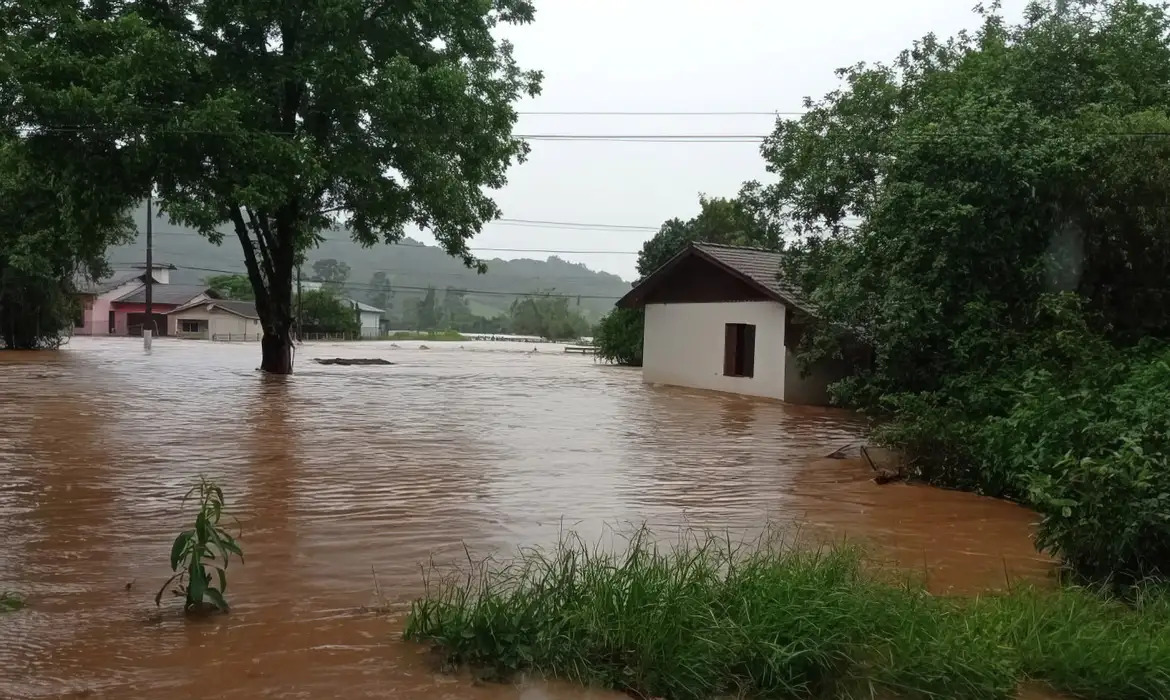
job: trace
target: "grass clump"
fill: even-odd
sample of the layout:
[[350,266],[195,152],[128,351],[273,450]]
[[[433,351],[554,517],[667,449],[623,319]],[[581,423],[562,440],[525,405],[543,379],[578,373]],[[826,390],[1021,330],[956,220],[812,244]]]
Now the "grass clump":
[[727,696],[770,698],[1012,698],[1021,682],[1036,681],[1089,698],[1170,698],[1170,651],[1166,597],[1157,595],[1136,610],[1083,591],[1042,593],[1025,591],[974,600],[934,597],[918,586],[881,580],[865,567],[862,553],[847,545],[807,552],[774,539],[742,546],[714,536],[691,534],[674,547],[662,548],[641,530],[623,552],[611,553],[569,536],[550,551],[527,549],[509,563],[428,578],[425,596],[413,603],[405,632],[406,639],[434,643],[449,663],[470,666],[502,681],[520,670],[626,691],[636,696],[693,699]]
[[25,605],[24,599],[16,593],[5,591],[0,591],[0,613],[6,612],[10,612],[22,609]]

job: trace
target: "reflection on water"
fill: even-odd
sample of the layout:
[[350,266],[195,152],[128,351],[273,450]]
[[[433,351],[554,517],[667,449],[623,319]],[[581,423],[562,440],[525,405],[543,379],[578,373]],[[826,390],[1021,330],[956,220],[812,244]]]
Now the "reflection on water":
[[[158,340],[149,356],[134,339],[78,339],[61,353],[0,353],[0,512],[5,527],[0,552],[0,589],[21,590],[31,599],[29,609],[0,618],[0,697],[197,698],[212,688],[223,698],[554,698],[617,697],[558,685],[480,686],[435,673],[426,651],[394,640],[406,603],[420,592],[419,564],[460,556],[464,542],[481,553],[552,542],[564,526],[597,537],[609,526],[646,522],[662,532],[690,525],[756,533],[766,522],[795,523],[826,536],[867,537],[901,566],[926,574],[935,590],[974,590],[1015,578],[1043,576],[1048,565],[1031,551],[1029,513],[1013,506],[964,494],[904,485],[875,486],[860,462],[823,457],[861,434],[862,424],[846,413],[641,384],[638,372],[594,364],[591,359],[496,342],[393,347],[380,343],[307,345],[298,350],[296,376],[271,378],[256,372],[258,346]],[[221,481],[240,526],[248,564],[230,569],[231,616],[197,622],[183,621],[175,600],[154,609],[154,588],[166,579],[169,543],[185,523],[177,500],[201,473]],[[390,367],[319,366],[309,361],[314,356],[373,356],[396,362]],[[374,577],[395,610],[388,620],[360,612],[371,601]]]

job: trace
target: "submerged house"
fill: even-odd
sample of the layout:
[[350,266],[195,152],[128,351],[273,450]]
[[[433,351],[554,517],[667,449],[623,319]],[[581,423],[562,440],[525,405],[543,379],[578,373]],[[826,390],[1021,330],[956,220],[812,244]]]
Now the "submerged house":
[[192,301],[167,313],[170,332],[179,338],[213,340],[260,340],[263,332],[254,302],[246,301],[209,299],[204,298]]
[[645,382],[696,388],[778,399],[792,403],[822,405],[828,404],[828,385],[848,374],[849,366],[843,362],[814,367],[805,375],[797,365],[794,350],[813,310],[793,287],[784,283],[780,276],[781,253],[764,250],[694,242],[632,288],[616,305],[622,308],[644,308],[643,378]]
[[[128,331],[128,325],[124,310],[119,318],[118,310],[114,308],[114,302],[144,289],[147,275],[145,264],[134,264],[131,269],[101,280],[90,280],[82,278],[76,280],[79,314],[75,321],[74,335],[125,335]],[[169,272],[176,269],[174,265],[163,263],[153,263],[150,274],[154,285],[169,285]]]

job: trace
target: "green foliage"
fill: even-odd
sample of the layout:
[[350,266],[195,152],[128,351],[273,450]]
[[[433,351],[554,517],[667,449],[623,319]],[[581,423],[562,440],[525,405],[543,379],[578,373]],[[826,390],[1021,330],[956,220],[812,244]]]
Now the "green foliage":
[[360,334],[360,321],[357,312],[345,301],[339,298],[330,290],[323,289],[303,292],[300,299],[301,327],[305,333],[349,333],[355,335]]
[[[528,0],[457,3],[429,0],[401,5],[373,0],[294,0],[284,3],[196,0],[161,4],[152,0],[44,3],[39,0],[11,0],[1,13],[0,94],[8,122],[27,125],[34,130],[94,131],[151,177],[167,215],[219,242],[227,225],[239,240],[265,334],[262,369],[289,373],[293,272],[324,230],[342,228],[363,245],[399,241],[410,224],[426,228],[446,251],[470,266],[482,266],[467,247],[467,241],[500,212],[486,191],[504,186],[506,169],[528,152],[525,142],[512,136],[515,100],[538,93],[541,75],[518,68],[509,43],[497,38],[498,25],[531,23],[535,11]],[[97,162],[104,167],[114,156],[95,153]],[[144,179],[133,193],[141,197],[147,190]]]
[[[1039,542],[1085,575],[1133,578],[1167,567],[1166,549],[1155,540],[1170,516],[1159,420],[1150,418],[1164,394],[1143,382],[1158,373],[1155,351],[1134,354],[1128,349],[1140,338],[1170,340],[1166,279],[1170,278],[1170,139],[1141,136],[1170,131],[1170,20],[1165,7],[1129,0],[1033,2],[1022,24],[1012,26],[989,10],[979,31],[943,41],[929,35],[890,66],[855,66],[841,71],[843,86],[816,102],[797,120],[781,120],[762,150],[777,181],[757,192],[775,218],[798,236],[786,258],[785,275],[799,283],[826,322],[803,338],[804,362],[840,354],[842,336],[860,337],[874,348],[874,364],[832,388],[838,402],[894,417],[881,435],[910,452],[919,473],[937,483],[1021,499],[1046,515]],[[1149,388],[1151,404],[1135,398]]]
[[14,593],[3,590],[0,594],[0,613],[16,611],[21,609],[26,605],[22,597]]
[[640,309],[626,309],[616,308],[601,320],[595,332],[594,342],[597,349],[597,356],[606,361],[622,365],[641,366],[644,329],[644,311]]
[[174,575],[163,584],[155,598],[156,605],[160,605],[162,596],[174,582],[173,595],[185,598],[184,610],[189,613],[205,612],[208,605],[217,610],[226,612],[230,609],[224,596],[227,585],[226,570],[233,554],[243,563],[243,554],[235,538],[219,525],[224,505],[224,497],[221,488],[213,482],[204,478],[184,496],[184,502],[193,496],[197,497],[199,507],[193,528],[182,532],[174,541],[170,555],[170,565]]
[[[0,346],[12,349],[56,348],[71,334],[79,307],[74,297],[75,283],[82,277],[97,278],[107,272],[104,256],[107,245],[126,240],[129,225],[124,212],[132,199],[94,187],[93,182],[123,182],[127,177],[121,163],[95,163],[88,159],[100,156],[109,144],[101,138],[88,140],[69,135],[18,135],[0,130]],[[0,123],[5,123],[6,107],[0,99]]]
[[915,585],[896,585],[879,580],[856,550],[841,546],[809,552],[770,538],[743,547],[718,536],[687,532],[673,548],[659,548],[645,530],[634,535],[625,551],[610,553],[568,536],[553,550],[524,549],[512,563],[428,579],[425,597],[412,603],[405,638],[435,643],[450,663],[471,665],[503,680],[523,670],[619,689],[637,697],[704,698],[727,697],[792,698],[1013,698],[1020,683],[1032,679],[1081,696],[1107,699],[1164,698],[1170,691],[1170,637],[1165,594],[1150,593],[1137,611],[1090,593],[1072,589],[1050,592],[1022,590],[973,600],[933,597]]
[[589,333],[589,324],[576,309],[570,307],[570,300],[563,296],[532,295],[513,301],[510,311],[511,332],[520,335],[536,336],[552,340],[575,340]]
[[207,277],[204,282],[208,287],[225,299],[250,301],[255,299],[250,280],[244,275],[224,274]]

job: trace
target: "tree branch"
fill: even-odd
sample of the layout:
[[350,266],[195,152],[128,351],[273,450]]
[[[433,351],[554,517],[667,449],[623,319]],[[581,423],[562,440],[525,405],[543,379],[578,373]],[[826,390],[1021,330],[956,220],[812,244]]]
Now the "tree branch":
[[241,243],[246,266],[251,280],[258,308],[261,312],[263,321],[270,317],[270,306],[267,286],[256,257],[251,238],[248,231],[248,227],[240,211],[240,205],[234,202],[229,205],[229,217],[233,223],[235,231]]

